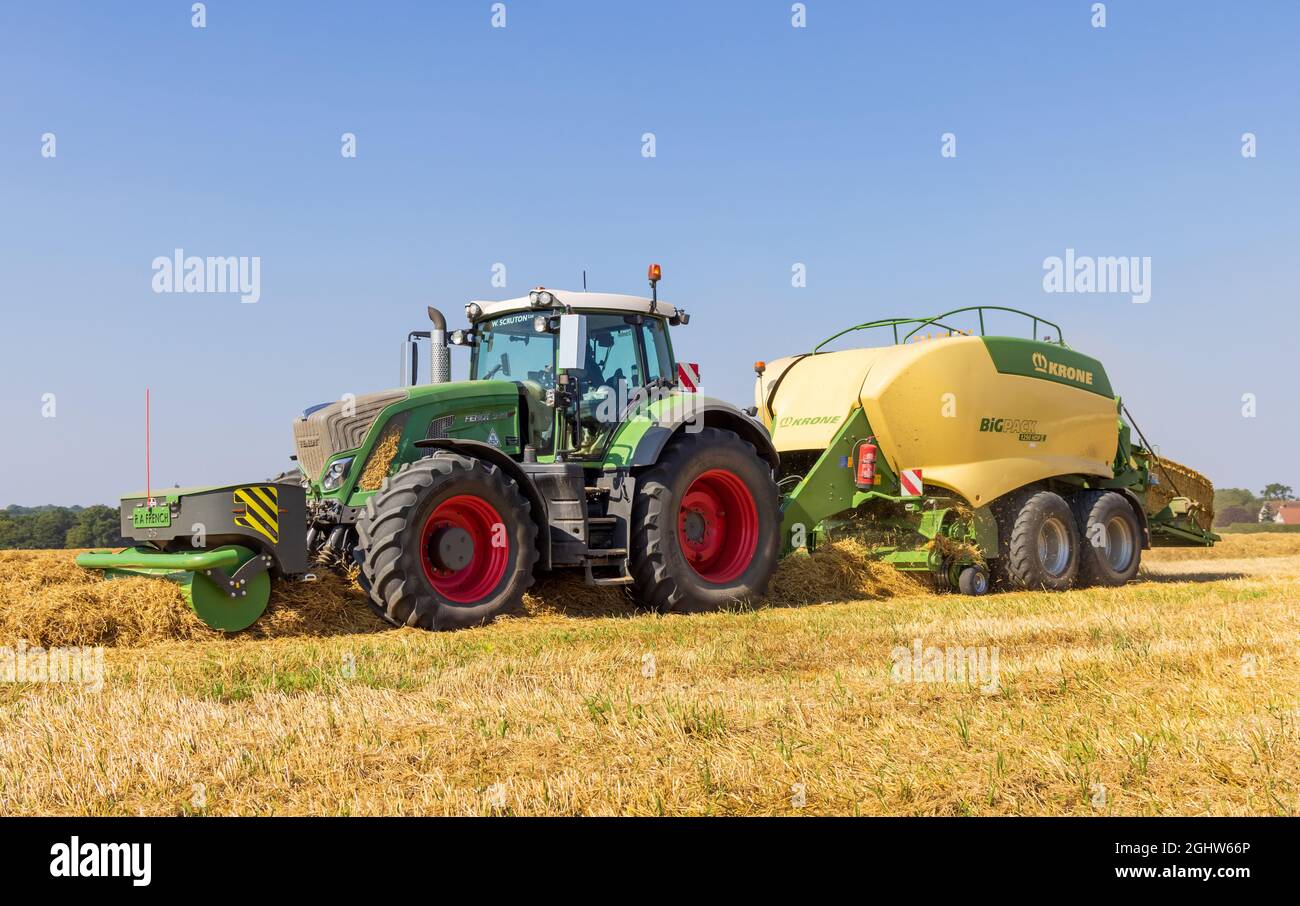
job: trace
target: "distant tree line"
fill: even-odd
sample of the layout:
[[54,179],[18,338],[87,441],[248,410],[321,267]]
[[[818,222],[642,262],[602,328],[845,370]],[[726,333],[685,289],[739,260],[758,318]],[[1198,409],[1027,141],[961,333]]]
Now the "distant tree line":
[[128,542],[120,536],[119,508],[101,505],[87,507],[70,507],[50,506],[28,507],[10,506],[0,511],[0,549],[52,549],[126,546]]
[[[1256,495],[1248,490],[1240,488],[1230,488],[1216,489],[1214,497],[1215,509],[1214,525],[1218,526],[1265,521],[1270,521],[1277,511],[1277,507],[1281,502],[1293,499],[1294,493],[1292,487],[1279,483],[1270,483]],[[1261,513],[1268,517],[1261,521]]]
[[[48,505],[35,507],[10,506],[0,511],[0,549],[53,549],[127,546],[130,542],[120,535],[120,518],[118,508],[101,505],[64,507]],[[1294,498],[1292,487],[1273,482],[1257,494],[1242,488],[1217,489],[1214,496],[1216,526],[1259,522],[1261,510],[1275,512],[1277,503]]]

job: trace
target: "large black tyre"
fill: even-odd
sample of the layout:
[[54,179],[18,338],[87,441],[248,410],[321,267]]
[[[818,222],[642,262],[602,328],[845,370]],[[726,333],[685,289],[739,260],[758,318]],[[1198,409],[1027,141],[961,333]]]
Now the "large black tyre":
[[1000,531],[999,575],[1004,583],[1014,588],[1041,590],[1065,590],[1072,587],[1078,571],[1080,556],[1079,536],[1072,510],[1062,497],[1050,491],[1040,490],[1019,495],[1004,505],[1002,523],[1010,522],[1009,531]]
[[639,606],[662,613],[706,611],[757,598],[764,592],[779,557],[779,495],[770,467],[749,443],[730,431],[706,427],[697,433],[681,433],[670,442],[657,464],[639,475],[633,509],[633,540],[630,555],[634,597]]
[[460,454],[442,452],[403,466],[373,494],[357,524],[360,580],[369,593],[372,609],[394,624],[437,630],[450,630],[481,624],[520,608],[525,589],[531,584],[538,556],[535,525],[527,501],[513,480],[494,464]]
[[1077,493],[1072,500],[1081,541],[1080,561],[1077,585],[1121,586],[1134,578],[1139,570],[1142,546],[1141,526],[1131,504],[1124,496],[1113,491],[1090,490]]

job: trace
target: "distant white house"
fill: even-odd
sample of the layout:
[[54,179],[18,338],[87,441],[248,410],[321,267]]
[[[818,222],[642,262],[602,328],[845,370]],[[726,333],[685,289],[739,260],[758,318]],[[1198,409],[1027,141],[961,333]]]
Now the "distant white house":
[[1258,521],[1262,523],[1275,523],[1289,525],[1300,525],[1300,500],[1278,502],[1269,500],[1262,505],[1258,515]]
[[1300,501],[1288,501],[1281,504],[1278,508],[1277,518],[1279,522],[1289,525],[1300,525]]

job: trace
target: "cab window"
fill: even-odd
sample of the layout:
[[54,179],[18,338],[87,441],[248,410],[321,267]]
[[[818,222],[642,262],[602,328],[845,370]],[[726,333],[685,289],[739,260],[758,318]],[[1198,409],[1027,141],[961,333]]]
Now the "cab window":
[[672,367],[672,358],[664,325],[662,321],[656,318],[647,318],[642,327],[647,369],[646,378],[647,383],[661,379],[671,379],[675,377]]
[[638,361],[635,326],[619,315],[589,315],[587,322],[587,342],[586,363],[583,376],[583,390],[588,393],[604,386],[618,392],[620,381],[626,387],[640,386],[643,382]]

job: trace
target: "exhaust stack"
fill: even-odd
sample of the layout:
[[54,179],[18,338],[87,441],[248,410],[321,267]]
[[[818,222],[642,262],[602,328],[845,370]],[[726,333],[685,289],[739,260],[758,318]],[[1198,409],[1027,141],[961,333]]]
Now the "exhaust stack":
[[431,383],[446,383],[451,381],[450,352],[447,342],[445,317],[440,311],[432,306],[428,306],[427,311],[433,326],[430,336],[431,342]]

